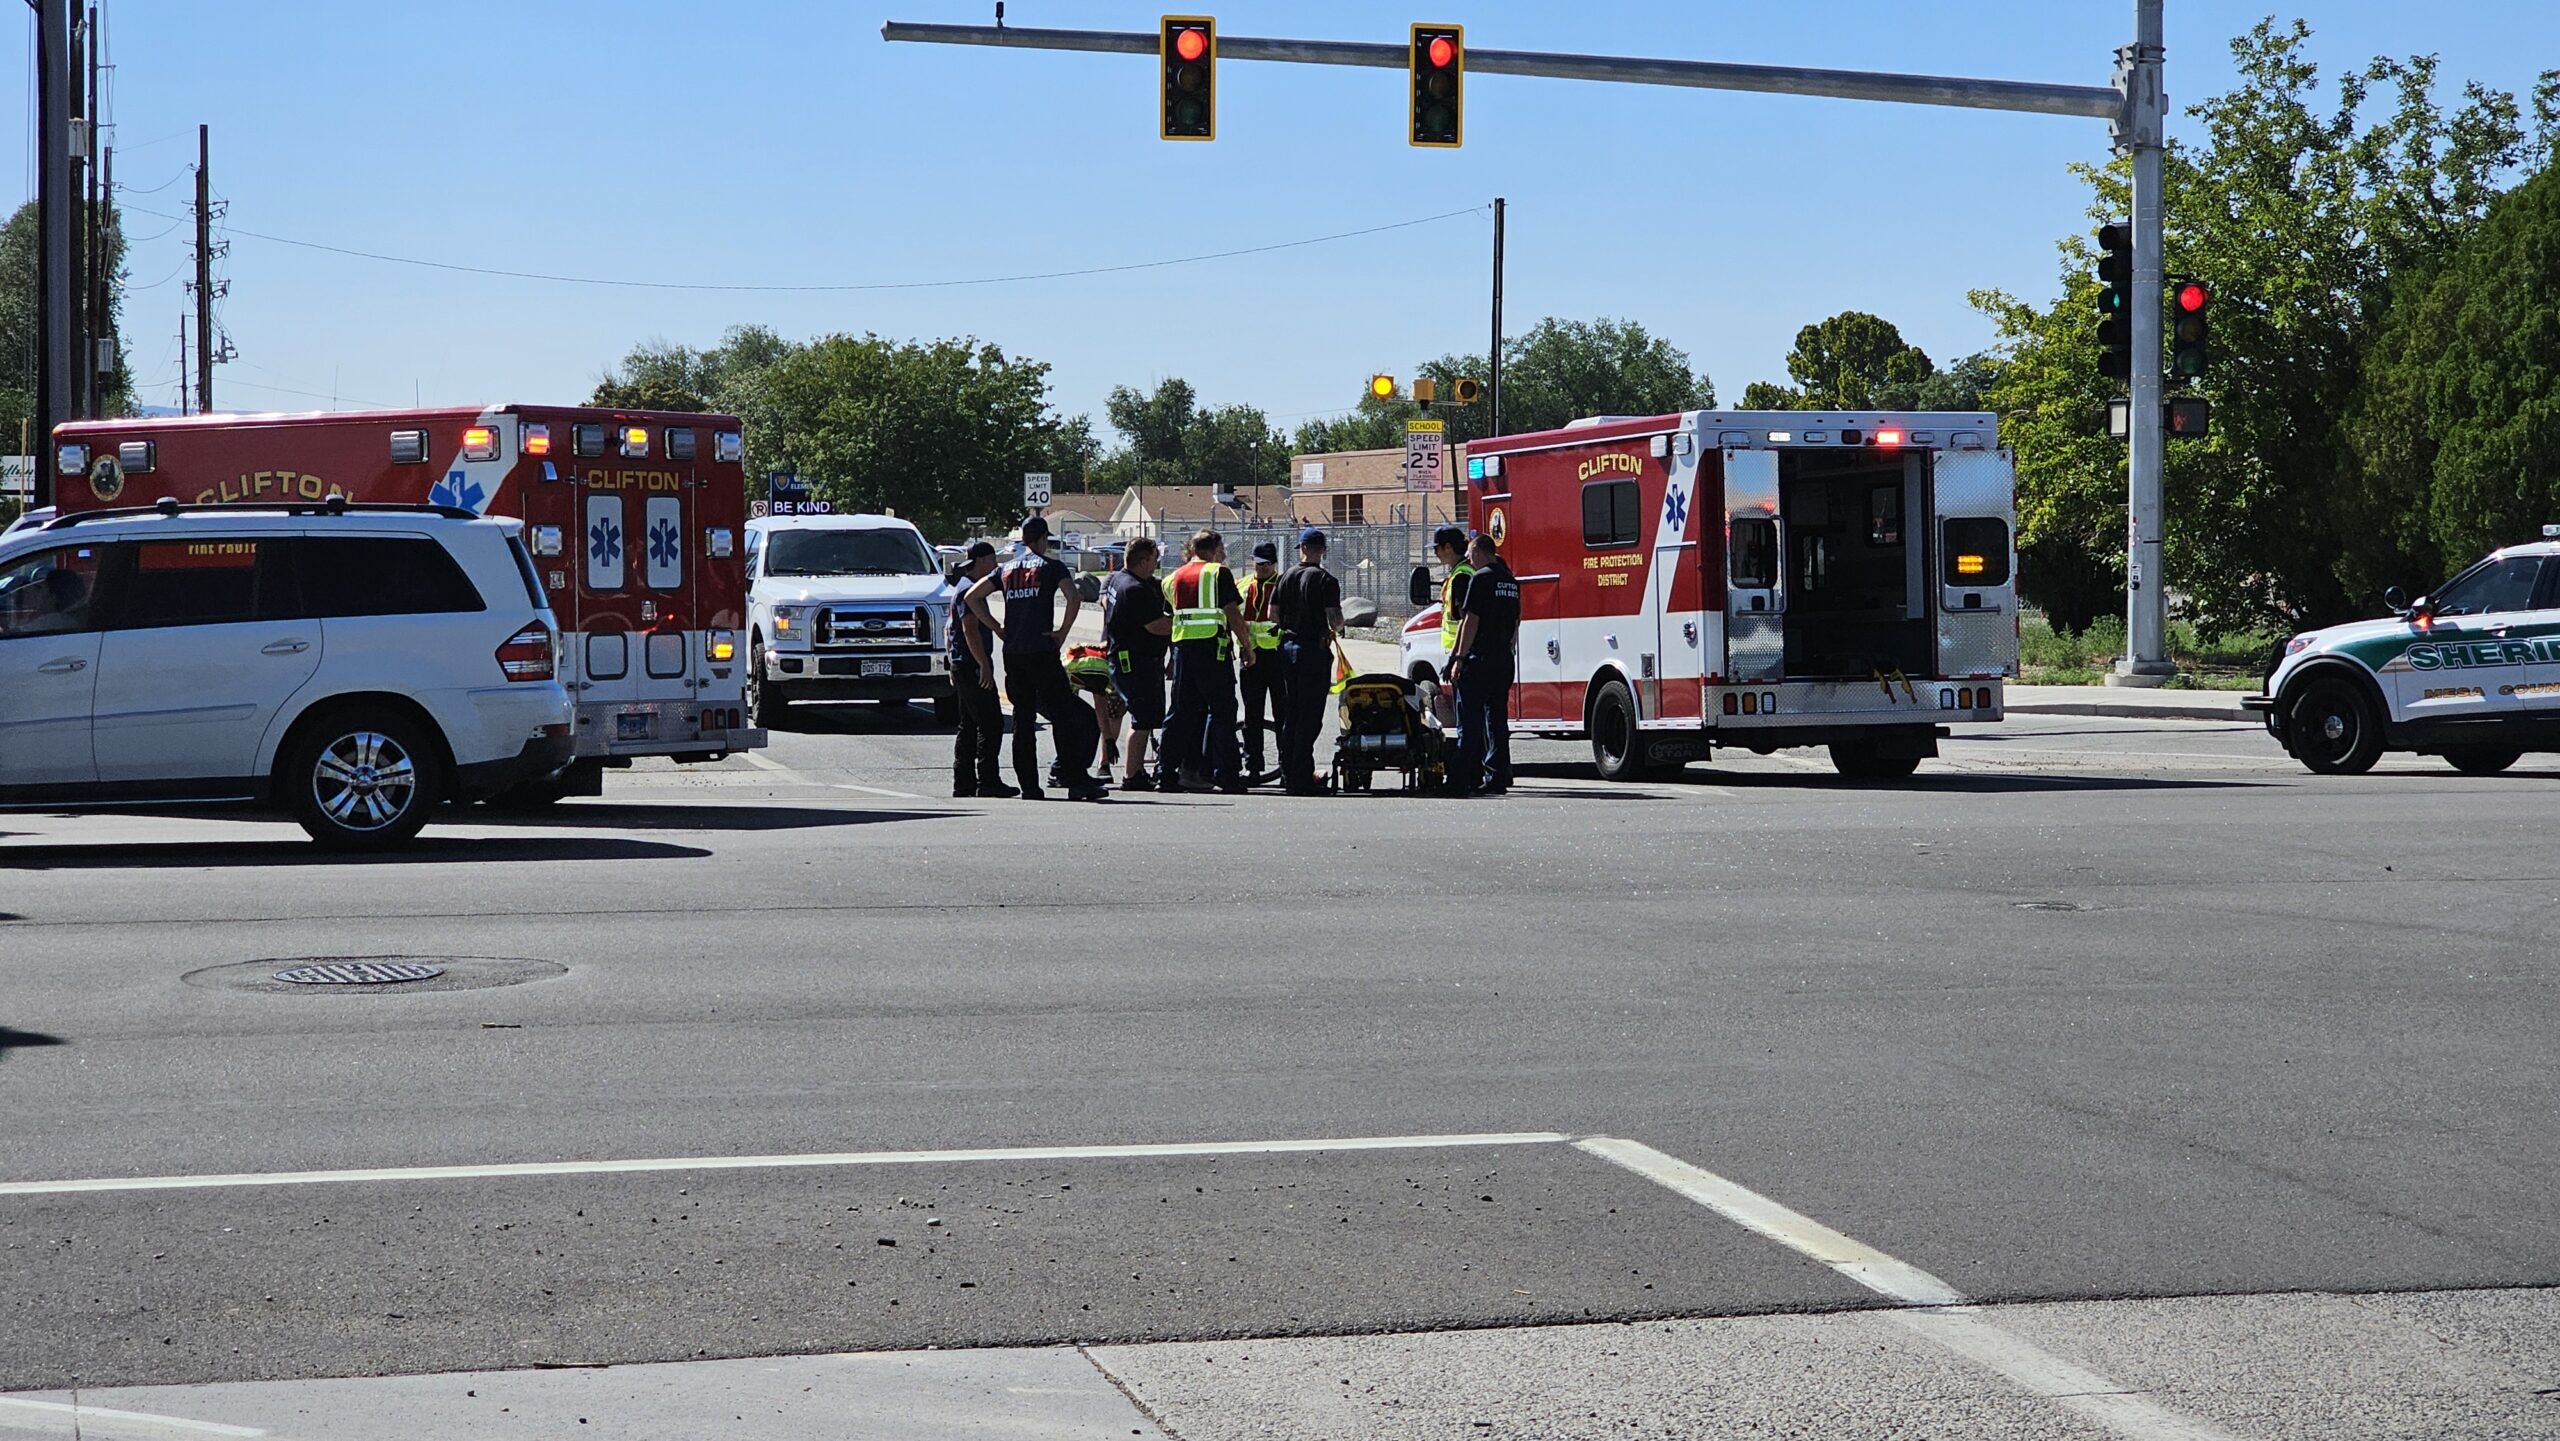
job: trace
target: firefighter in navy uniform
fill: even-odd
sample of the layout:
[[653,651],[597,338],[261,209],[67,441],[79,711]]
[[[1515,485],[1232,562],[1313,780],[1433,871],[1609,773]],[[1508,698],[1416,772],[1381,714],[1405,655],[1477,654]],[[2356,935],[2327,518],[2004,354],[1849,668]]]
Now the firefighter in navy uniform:
[[1243,723],[1244,772],[1249,784],[1263,784],[1274,777],[1265,771],[1264,733],[1271,732],[1275,753],[1288,703],[1284,690],[1287,669],[1278,663],[1281,637],[1273,609],[1279,580],[1277,544],[1265,541],[1253,548],[1254,569],[1239,585],[1243,611],[1256,660],[1239,677]]
[[1163,770],[1158,783],[1163,791],[1178,792],[1191,784],[1185,774],[1197,775],[1227,794],[1241,793],[1246,787],[1239,773],[1236,674],[1238,658],[1248,667],[1257,660],[1243,616],[1240,589],[1224,562],[1223,538],[1215,531],[1204,530],[1193,536],[1190,561],[1164,579],[1165,596],[1173,609],[1173,707],[1162,746]]
[[969,592],[996,569],[996,553],[992,544],[980,539],[969,548],[963,567],[954,574],[954,590],[946,631],[957,719],[954,753],[954,798],[1011,798],[1018,792],[1002,782],[999,757],[1004,725],[996,684],[993,636],[968,605]]
[[[1099,801],[1108,797],[1105,786],[1089,774],[1099,740],[1094,713],[1074,692],[1059,651],[1080,605],[1068,568],[1049,553],[1050,533],[1045,517],[1026,518],[1020,529],[1024,552],[1013,563],[978,582],[968,593],[968,604],[979,620],[1001,635],[1006,685],[1013,703],[1013,764],[1022,797],[1045,800],[1037,758],[1037,716],[1050,722],[1064,790],[1070,800]],[[988,609],[1000,591],[1006,609],[999,624]],[[1065,617],[1059,620],[1054,603],[1063,589],[1066,600]]]
[[1274,612],[1283,637],[1279,653],[1285,677],[1278,690],[1283,704],[1279,756],[1284,790],[1291,795],[1321,795],[1327,792],[1314,767],[1314,751],[1322,729],[1324,705],[1330,690],[1327,677],[1335,639],[1342,626],[1341,585],[1323,565],[1327,541],[1320,529],[1309,527],[1298,538],[1299,564],[1278,583]]
[[1501,795],[1511,783],[1507,707],[1516,669],[1515,648],[1520,616],[1520,588],[1490,537],[1479,532],[1468,545],[1471,568],[1464,611],[1450,665],[1462,735],[1449,783],[1453,794]]
[[1158,543],[1144,535],[1128,542],[1124,569],[1112,575],[1105,587],[1105,643],[1109,650],[1112,681],[1130,723],[1123,790],[1153,791],[1157,784],[1145,770],[1150,740],[1160,733],[1166,721],[1166,657],[1172,623],[1170,607],[1157,576]]

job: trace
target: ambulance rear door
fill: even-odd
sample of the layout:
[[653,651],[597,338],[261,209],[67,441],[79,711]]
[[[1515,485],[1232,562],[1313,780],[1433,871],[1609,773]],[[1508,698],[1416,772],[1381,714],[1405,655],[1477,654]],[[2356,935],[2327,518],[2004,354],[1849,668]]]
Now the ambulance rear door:
[[1785,642],[1783,630],[1786,593],[1779,501],[1779,455],[1776,451],[1729,448],[1723,451],[1726,561],[1725,655],[1724,674],[1730,682],[1768,683],[1783,679]]
[[1935,571],[1938,676],[1953,679],[2015,676],[2018,664],[2014,545],[2014,463],[2008,450],[1952,449],[1933,452],[1931,484],[1936,522],[1929,564]]

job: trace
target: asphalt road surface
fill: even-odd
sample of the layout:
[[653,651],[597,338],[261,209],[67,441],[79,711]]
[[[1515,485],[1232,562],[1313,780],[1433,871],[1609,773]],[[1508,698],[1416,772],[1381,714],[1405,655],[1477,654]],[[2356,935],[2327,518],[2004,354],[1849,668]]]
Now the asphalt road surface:
[[[1957,1359],[1989,1399],[1936,1435],[2242,1435],[2100,1412],[2178,1388],[2170,1357],[2275,1334],[2263,1297],[2338,1292],[2417,1313],[2443,1292],[2484,1291],[2515,1337],[2498,1372],[2405,1434],[2554,1435],[2560,1332],[2560,1277],[2558,757],[2483,780],[2412,758],[2354,780],[2309,777],[2246,726],[2050,717],[1968,729],[1910,783],[1843,784],[1813,754],[1723,758],[1657,784],[1603,785],[1565,744],[1521,745],[1522,786],[1502,801],[1129,795],[1100,806],[948,800],[948,742],[921,710],[821,709],[752,763],[640,769],[540,816],[459,813],[396,860],[333,862],[278,824],[0,815],[0,1393],[945,1349],[1085,1346],[1110,1383],[1096,1434],[1253,1435],[1186,1406],[1241,1338],[1316,1338],[1262,1349],[1272,1395],[1313,1395],[1391,1353],[1472,1395],[1545,1364],[1651,1433],[1689,1404],[1607,1379],[1641,1350],[1728,1328],[1900,1326],[1894,1346]],[[1792,1365],[1768,1381],[1811,1435],[1894,1435],[1914,1411],[1859,1412],[1856,1367]],[[390,988],[287,987],[271,977],[298,959],[409,957],[446,973]],[[1659,1319],[1602,1361],[1574,1332],[1435,1332]],[[2096,1298],[2161,1298],[2118,1326],[2033,1319]],[[1273,1434],[1386,1434],[1374,1415],[1264,1422]],[[412,1429],[467,1403],[450,1387],[399,1402]],[[1509,1435],[1415,1402],[1423,1434]],[[0,1435],[67,1416],[0,1396]],[[2281,1368],[2296,1379],[2349,1361],[2331,1351]]]

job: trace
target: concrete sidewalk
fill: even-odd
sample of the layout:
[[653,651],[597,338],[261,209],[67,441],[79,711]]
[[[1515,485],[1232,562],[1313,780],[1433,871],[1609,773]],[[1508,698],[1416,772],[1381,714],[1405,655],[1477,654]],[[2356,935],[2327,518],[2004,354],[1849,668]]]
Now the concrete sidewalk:
[[2048,686],[2010,685],[2005,695],[2008,714],[2136,718],[2255,724],[2257,720],[2242,708],[2241,699],[2248,692],[2156,689],[2096,686]]
[[517,1441],[583,1435],[630,1441],[801,1441],[808,1437],[1002,1441],[1180,1437],[1185,1441],[1496,1438],[1965,1437],[1972,1441],[2353,1441],[2559,1438],[2560,1292],[2548,1288],[2363,1295],[2294,1294],[1895,1309],[1405,1334],[827,1355],[528,1370],[129,1388],[0,1396],[0,1436],[172,1441],[196,1437]]

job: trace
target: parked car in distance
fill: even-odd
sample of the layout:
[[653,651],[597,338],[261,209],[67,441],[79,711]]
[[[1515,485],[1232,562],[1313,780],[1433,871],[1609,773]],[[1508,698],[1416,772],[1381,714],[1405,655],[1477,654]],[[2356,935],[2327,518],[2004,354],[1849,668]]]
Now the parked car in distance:
[[575,745],[571,696],[556,676],[557,624],[515,523],[438,506],[350,504],[340,499],[307,505],[179,505],[84,512],[0,538],[0,809],[164,811],[227,808],[286,812],[325,848],[384,850],[412,839],[440,803],[481,800],[566,765]]
[[917,699],[932,700],[937,717],[949,719],[954,696],[943,638],[950,585],[938,552],[910,522],[884,514],[768,517],[750,522],[746,532],[749,590],[748,702],[753,725],[771,727],[802,701],[867,700],[896,706]]

